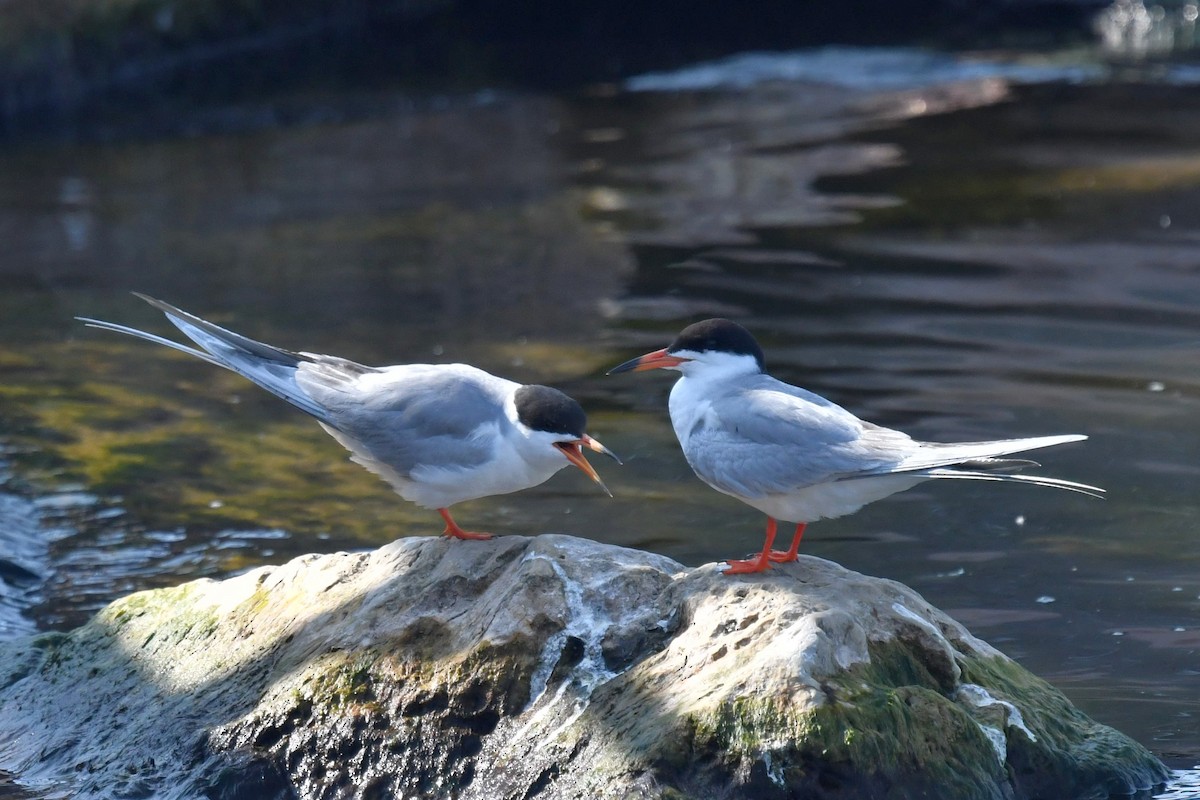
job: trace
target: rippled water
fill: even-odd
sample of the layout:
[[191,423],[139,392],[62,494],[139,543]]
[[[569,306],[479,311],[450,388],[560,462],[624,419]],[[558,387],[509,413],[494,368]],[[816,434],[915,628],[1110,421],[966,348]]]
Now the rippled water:
[[150,345],[84,329],[71,318],[81,313],[169,333],[159,316],[127,293],[146,291],[268,342],[376,363],[468,361],[506,376],[557,384],[585,403],[592,432],[626,459],[626,467],[597,464],[617,498],[611,500],[572,470],[529,492],[462,504],[459,521],[503,534],[561,531],[657,551],[692,565],[746,553],[761,545],[761,515],[700,485],[681,458],[665,414],[666,374],[603,376],[607,367],[665,343],[692,318],[733,315],[760,335],[773,374],[826,395],[862,416],[934,441],[1081,432],[1092,440],[1039,453],[1043,473],[1108,487],[1107,501],[1005,485],[924,485],[846,518],[811,525],[805,551],[908,584],[1066,693],[1089,714],[1136,737],[1175,768],[1200,761],[1200,465],[1200,111],[1187,88],[1167,83],[1046,81],[1033,86],[954,70],[919,81],[834,86],[803,79],[742,82],[738,91],[625,92],[613,86],[560,98],[494,94],[416,101],[382,95],[370,114],[326,114],[324,123],[251,133],[104,144],[9,147],[0,161],[0,440],[6,445],[0,513],[0,635],[75,624],[116,595],[320,551],[376,546],[397,536],[437,534],[439,519],[396,498],[302,415],[238,379]]
[[768,52],[747,53],[671,71],[640,75],[627,80],[626,87],[633,91],[687,91],[721,89],[745,89],[771,81],[808,82],[865,90],[925,88],[935,84],[998,78],[1024,83],[1093,81],[1103,79],[1107,73],[1106,65],[1093,60],[1047,59],[946,53],[916,48],[861,48],[833,46],[784,53]]

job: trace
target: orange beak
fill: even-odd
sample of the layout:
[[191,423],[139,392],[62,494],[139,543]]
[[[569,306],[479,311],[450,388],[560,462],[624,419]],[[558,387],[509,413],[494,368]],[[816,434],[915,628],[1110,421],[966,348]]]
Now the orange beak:
[[571,463],[577,467],[595,482],[612,498],[612,493],[603,482],[597,473],[584,456],[581,447],[586,446],[590,449],[608,456],[621,463],[620,459],[611,451],[597,440],[585,434],[581,439],[567,442],[556,442],[555,445]]
[[665,347],[664,348],[627,361],[609,370],[606,374],[610,375],[630,371],[634,372],[675,367],[691,359],[669,355]]

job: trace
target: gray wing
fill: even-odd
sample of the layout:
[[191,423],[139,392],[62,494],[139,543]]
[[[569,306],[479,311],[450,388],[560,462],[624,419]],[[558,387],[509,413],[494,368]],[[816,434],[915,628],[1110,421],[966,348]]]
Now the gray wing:
[[337,438],[357,455],[381,463],[407,479],[420,466],[449,469],[470,469],[486,461],[494,451],[488,437],[479,435],[490,427],[510,425],[492,383],[499,380],[481,371],[459,365],[407,365],[380,369],[373,374],[356,373],[336,359],[305,354],[314,361],[300,365],[296,378],[298,384],[326,410],[328,424],[344,435]]
[[917,445],[904,433],[864,422],[835,404],[810,392],[768,378],[751,387],[714,399],[707,412],[692,429],[685,455],[699,476],[722,491],[750,498],[789,492],[820,483],[892,471]]

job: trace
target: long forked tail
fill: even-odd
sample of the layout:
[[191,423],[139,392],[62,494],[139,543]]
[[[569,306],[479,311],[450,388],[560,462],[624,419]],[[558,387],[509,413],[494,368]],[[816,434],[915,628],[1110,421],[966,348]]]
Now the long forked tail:
[[1101,488],[1061,479],[1011,473],[1022,468],[1041,466],[1036,462],[1028,459],[1003,457],[1012,454],[1085,440],[1087,436],[1076,434],[1066,434],[1028,438],[960,443],[939,443],[921,442],[918,449],[891,471],[925,476],[931,478],[974,480],[1019,483],[1062,489],[1100,498],[1106,493]]
[[1080,493],[1103,500],[1106,492],[1101,488],[1067,480],[1040,476],[948,468],[936,468],[918,472],[933,478],[974,480],[1021,483],[1065,490]]
[[199,350],[169,339],[130,327],[105,321],[82,317],[77,318],[88,326],[130,335],[168,347],[237,373],[315,417],[326,422],[327,411],[308,396],[295,382],[294,375],[299,364],[310,359],[301,355],[256,341],[220,327],[162,301],[139,293],[133,294],[162,311],[177,328],[203,349]]

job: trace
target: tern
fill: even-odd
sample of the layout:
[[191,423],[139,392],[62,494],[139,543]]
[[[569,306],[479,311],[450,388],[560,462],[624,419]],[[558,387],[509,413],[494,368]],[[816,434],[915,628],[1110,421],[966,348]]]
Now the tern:
[[491,534],[465,531],[453,520],[448,507],[463,501],[517,491],[541,484],[565,466],[574,465],[612,496],[582,452],[583,446],[619,461],[616,455],[585,432],[586,414],[577,402],[562,392],[546,386],[518,384],[465,364],[412,364],[372,367],[334,356],[285,350],[244,337],[152,297],[134,294],[159,310],[202,350],[123,325],[78,316],[88,326],[122,333],[163,345],[239,374],[314,417],[327,432],[352,453],[351,459],[385,480],[400,496],[423,507],[436,509],[445,522],[445,535],[461,539],[488,539]]
[[[669,409],[672,424],[687,461],[701,481],[767,514],[766,544],[756,558],[728,561],[727,574],[764,572],[772,563],[795,562],[807,522],[851,514],[867,504],[935,478],[1018,482],[1101,496],[1103,489],[1060,479],[1007,473],[1037,462],[1000,456],[1087,439],[1075,434],[981,442],[951,443],[920,442],[904,433],[864,421],[825,398],[766,375],[764,353],[750,331],[727,319],[710,319],[686,327],[669,346],[622,363],[607,374],[668,368],[683,373],[670,392]],[[789,550],[772,550],[778,520],[797,524]]]

